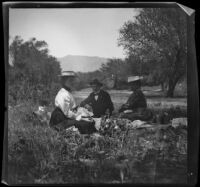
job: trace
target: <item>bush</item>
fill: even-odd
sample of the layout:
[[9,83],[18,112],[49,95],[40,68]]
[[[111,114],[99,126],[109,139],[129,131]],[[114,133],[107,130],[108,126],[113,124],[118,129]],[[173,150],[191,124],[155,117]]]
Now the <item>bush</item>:
[[9,181],[10,184],[23,183],[35,183],[35,180],[39,180],[45,177],[50,177],[46,174],[52,174],[56,173],[61,161],[61,146],[64,145],[64,139],[56,132],[48,127],[32,126],[31,115],[34,109],[35,108],[30,106],[32,105],[27,103],[27,104],[17,108],[17,107],[9,111],[8,146],[8,159]]
[[31,100],[36,103],[43,98],[47,98],[51,101],[52,94],[55,95],[54,92],[58,82],[58,76],[61,71],[60,65],[56,58],[50,55],[49,56],[48,44],[44,41],[39,41],[35,39],[37,38],[32,38],[28,41],[24,41],[17,35],[12,42],[9,47],[9,54],[12,59],[12,64],[8,64],[8,92],[9,96],[8,99],[9,105],[16,105],[24,101]]

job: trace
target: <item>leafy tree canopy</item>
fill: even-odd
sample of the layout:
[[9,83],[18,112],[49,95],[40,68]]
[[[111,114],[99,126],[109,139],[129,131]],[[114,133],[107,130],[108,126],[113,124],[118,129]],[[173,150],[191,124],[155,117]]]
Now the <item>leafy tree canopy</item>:
[[[53,85],[51,84],[58,82],[58,76],[61,70],[60,65],[56,58],[50,55],[49,56],[48,44],[44,41],[39,41],[35,39],[37,38],[32,38],[28,41],[24,41],[20,36],[16,36],[11,43],[9,47],[9,59],[10,57],[9,64],[10,62],[9,69],[9,86],[10,90],[9,91],[13,92],[13,95],[17,95],[22,98],[26,95],[27,96],[33,97],[31,94],[37,89],[42,90],[40,89],[47,90]],[[18,87],[15,90],[14,87]]]
[[[120,36],[118,42],[119,46],[123,46],[124,49],[129,57],[132,56],[136,56],[140,59],[143,64],[148,66],[149,70],[153,74],[161,81],[167,82],[168,86],[167,96],[173,97],[174,89],[177,83],[186,73],[187,46],[187,30],[186,14],[179,8],[146,8],[141,10],[140,14],[135,17],[135,20],[126,21],[120,30]],[[150,61],[151,66],[147,65]]]

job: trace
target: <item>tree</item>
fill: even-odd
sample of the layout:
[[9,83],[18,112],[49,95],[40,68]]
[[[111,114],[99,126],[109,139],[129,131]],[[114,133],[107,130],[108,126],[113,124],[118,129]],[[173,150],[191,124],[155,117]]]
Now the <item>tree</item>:
[[37,41],[35,37],[27,41],[23,41],[18,35],[13,40],[9,47],[9,56],[11,60],[9,61],[10,63],[8,67],[9,75],[9,83],[10,93],[14,87],[12,95],[16,95],[15,99],[20,98],[24,99],[28,97],[31,98],[35,90],[39,88],[43,90],[43,97],[47,97],[50,95],[45,95],[46,91],[51,89],[52,83],[58,82],[58,76],[61,70],[60,65],[56,58],[50,55],[49,55],[47,42],[43,41]]
[[101,69],[100,67],[100,71],[101,71],[103,75],[104,73],[105,78],[113,78],[114,80],[114,88],[117,88],[118,86],[118,82],[120,81],[124,81],[130,73],[130,69],[128,67],[128,63],[127,63],[124,61],[120,59],[109,59],[107,63],[106,64],[102,64]]
[[134,21],[127,21],[120,30],[119,45],[123,47],[127,53],[128,56],[139,56],[142,62],[156,61],[154,65],[152,65],[151,70],[158,71],[162,78],[158,77],[158,79],[162,80],[161,83],[167,83],[168,85],[167,96],[173,97],[175,87],[178,81],[186,74],[187,40],[187,30],[186,14],[179,8],[146,8],[141,10],[140,14],[136,16]]

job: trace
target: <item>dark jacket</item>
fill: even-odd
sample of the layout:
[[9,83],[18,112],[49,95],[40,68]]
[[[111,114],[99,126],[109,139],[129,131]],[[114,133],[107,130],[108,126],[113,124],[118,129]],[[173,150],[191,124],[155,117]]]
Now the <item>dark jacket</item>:
[[119,109],[119,112],[122,112],[126,110],[131,110],[135,111],[140,108],[145,108],[145,109],[147,108],[147,104],[146,99],[143,93],[139,88],[138,90],[134,91],[129,97],[126,103],[120,107],[122,108]]
[[114,109],[113,104],[111,100],[110,96],[106,91],[102,90],[101,89],[98,95],[98,99],[96,101],[95,99],[95,95],[93,91],[85,100],[80,103],[80,106],[84,107],[87,104],[91,106],[93,110],[94,116],[95,117],[102,117],[100,116],[105,115],[106,110],[109,109],[110,114],[112,114],[112,112]]

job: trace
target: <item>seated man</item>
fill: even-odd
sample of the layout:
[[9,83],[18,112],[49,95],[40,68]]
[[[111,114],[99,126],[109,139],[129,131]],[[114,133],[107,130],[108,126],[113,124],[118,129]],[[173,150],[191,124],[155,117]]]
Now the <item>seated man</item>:
[[129,97],[126,103],[122,105],[120,109],[119,110],[121,119],[122,118],[126,118],[133,121],[134,120],[141,120],[145,121],[150,119],[152,116],[151,111],[150,113],[147,109],[147,104],[146,99],[142,91],[141,90],[141,77],[137,76],[130,76],[132,77],[128,77],[128,83],[131,88],[131,89],[133,92]]
[[101,88],[103,84],[96,79],[95,79],[89,84],[92,86],[93,92],[83,101],[80,104],[81,107],[87,107],[85,108],[91,107],[94,115],[93,117],[98,118],[102,116],[103,115],[112,115],[112,111],[114,110],[113,104],[111,100],[110,95],[105,91],[101,89]]
[[56,108],[54,110],[51,115],[51,118],[49,123],[50,127],[51,127],[57,130],[63,130],[69,127],[74,126],[80,131],[80,133],[86,134],[90,134],[91,133],[96,132],[96,130],[94,122],[85,121],[78,119],[75,111],[77,107],[70,88],[74,81],[75,76],[74,72],[65,72],[61,75],[61,79],[62,87],[58,93],[57,94],[55,100],[55,104]]

